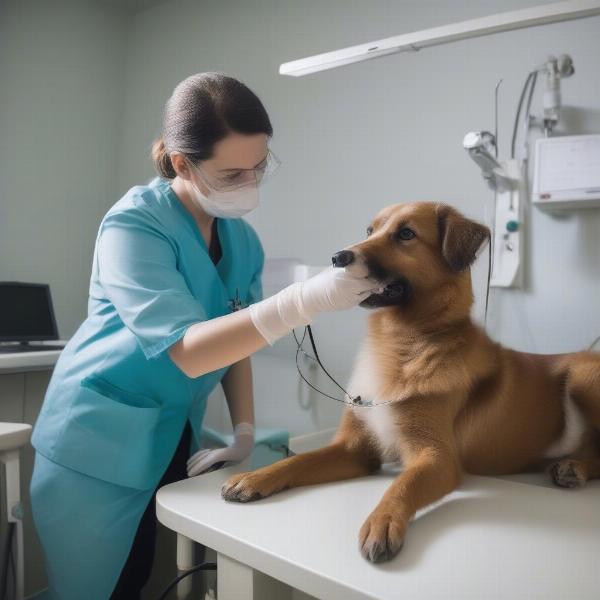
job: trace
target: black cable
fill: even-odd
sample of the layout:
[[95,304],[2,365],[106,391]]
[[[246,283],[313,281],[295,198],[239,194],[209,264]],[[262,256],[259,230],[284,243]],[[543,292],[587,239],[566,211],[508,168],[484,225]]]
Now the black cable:
[[488,239],[489,246],[488,253],[488,267],[487,271],[486,294],[485,299],[484,322],[484,330],[487,325],[488,310],[490,289],[491,279],[492,261],[492,257],[493,241],[491,233]]
[[[302,380],[312,389],[323,396],[336,401],[350,406],[359,407],[367,407],[382,406],[393,403],[393,399],[386,402],[382,402],[375,405],[371,402],[364,402],[360,396],[352,397],[329,373],[323,365],[318,357],[318,353],[316,349],[316,344],[310,326],[306,326],[301,340],[298,340],[295,331],[292,332],[297,345],[296,356],[296,365],[298,373]],[[349,401],[340,399],[325,393],[316,387],[304,376],[299,363],[299,356],[300,352],[317,363],[330,380],[351,400]],[[317,358],[311,356],[304,350],[303,345],[306,335],[307,329],[311,342],[312,348]]]
[[304,375],[300,367],[299,360],[299,355],[301,351],[309,358],[316,361],[316,359],[305,352],[302,345],[306,335],[306,327],[304,333],[302,340],[298,341],[294,330],[293,334],[297,344],[296,359],[296,364],[297,370],[302,380],[312,389],[322,395],[330,399],[347,404],[351,404],[344,400],[331,396],[323,392],[313,385]]
[[520,97],[514,123],[511,144],[511,158],[515,159],[516,138],[517,136],[519,119],[524,98],[529,84],[536,72],[530,72],[527,77],[523,86]]
[[323,371],[332,382],[346,395],[351,398],[347,391],[331,376],[322,363],[319,358],[311,326],[307,324],[307,328],[312,348],[317,362]]
[[198,571],[205,570],[217,570],[217,563],[205,562],[188,569],[179,575],[174,579],[171,582],[159,597],[158,600],[165,600],[169,592],[182,580],[188,576]]
[[[8,533],[3,554],[4,559],[3,561],[2,572],[0,576],[0,582],[1,598],[4,600],[7,598],[8,569],[12,561],[13,538],[16,525],[14,522],[8,522]],[[14,572],[14,562],[13,564],[13,574]]]
[[524,115],[524,123],[526,128],[525,135],[527,135],[527,129],[529,124],[529,120],[530,110],[533,94],[536,86],[538,74],[535,70],[532,80],[530,88],[526,107]]
[[[304,376],[300,367],[299,361],[299,357],[300,351],[307,358],[316,363],[316,359],[305,351],[303,345],[307,332],[305,327],[304,329],[302,338],[299,342],[295,330],[292,330],[292,334],[294,337],[297,347],[295,362],[298,373],[302,381],[305,383],[311,388],[319,392]],[[301,398],[299,395],[299,402],[301,407],[305,410],[309,410],[311,404],[310,399],[305,403],[303,403]],[[337,401],[337,398],[334,399]]]

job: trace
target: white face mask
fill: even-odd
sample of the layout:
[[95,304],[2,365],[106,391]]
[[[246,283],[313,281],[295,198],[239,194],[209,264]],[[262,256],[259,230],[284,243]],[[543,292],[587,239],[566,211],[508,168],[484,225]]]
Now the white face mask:
[[258,189],[256,185],[250,185],[238,189],[227,191],[216,191],[210,190],[208,196],[204,194],[194,182],[190,180],[191,186],[191,196],[195,203],[210,216],[224,218],[239,218],[253,210],[258,206],[259,200]]

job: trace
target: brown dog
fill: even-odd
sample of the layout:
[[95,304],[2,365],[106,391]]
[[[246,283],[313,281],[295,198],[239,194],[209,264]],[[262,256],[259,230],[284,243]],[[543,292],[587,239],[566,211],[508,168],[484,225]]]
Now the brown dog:
[[527,354],[506,349],[490,340],[469,318],[473,299],[469,268],[482,244],[489,238],[489,230],[446,205],[424,202],[390,206],[379,213],[369,228],[367,239],[335,255],[334,264],[368,271],[385,286],[382,292],[368,298],[362,305],[376,309],[370,317],[368,334],[357,360],[348,392],[377,403],[393,403],[377,407],[348,407],[332,444],[321,449],[296,456],[250,473],[237,474],[224,484],[222,494],[226,500],[244,502],[264,497],[287,488],[357,477],[376,471],[383,461],[402,460],[403,469],[361,528],[359,539],[362,554],[371,561],[388,560],[400,550],[408,523],[415,512],[457,488],[463,472],[492,475],[513,473],[553,463],[550,472],[558,486],[575,487],[600,474],[600,355],[587,352],[549,356]]

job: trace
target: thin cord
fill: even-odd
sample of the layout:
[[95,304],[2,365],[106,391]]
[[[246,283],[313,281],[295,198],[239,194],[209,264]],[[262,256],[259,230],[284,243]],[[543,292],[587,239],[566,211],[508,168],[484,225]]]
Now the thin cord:
[[[315,389],[305,378],[302,373],[299,362],[299,356],[300,352],[308,359],[314,362],[316,362],[315,358],[307,353],[303,348],[303,344],[308,330],[304,327],[302,339],[299,342],[295,330],[291,330],[298,348],[296,352],[296,367],[300,377],[298,381],[300,391],[302,388],[302,382],[306,382],[310,389]],[[307,410],[311,407],[310,394],[308,401],[304,404],[299,393],[299,402],[302,409]]]
[[205,570],[216,570],[217,568],[216,563],[204,562],[189,569],[185,571],[179,575],[174,579],[171,582],[159,597],[158,600],[164,600],[168,594],[181,580],[190,575],[198,571]]
[[[297,344],[296,359],[296,367],[301,378],[309,387],[323,396],[344,404],[355,407],[371,408],[377,406],[384,406],[396,401],[392,400],[375,404],[370,401],[364,401],[360,396],[352,397],[329,373],[320,361],[311,327],[307,325],[302,338],[299,342],[294,330],[293,332],[294,338]],[[351,401],[340,399],[325,393],[312,384],[304,375],[300,367],[299,360],[300,351],[308,358],[315,361],[327,376]],[[307,330],[310,338],[311,344],[315,357],[310,356],[303,348],[303,343],[305,339]]]
[[313,385],[304,375],[300,367],[299,356],[301,351],[306,357],[316,361],[316,359],[305,352],[302,345],[306,336],[306,327],[301,341],[298,341],[295,331],[292,331],[297,344],[296,359],[296,366],[299,374],[302,380],[312,389],[322,395],[333,400],[344,403],[349,404],[348,402],[329,395],[323,392]]
[[498,96],[499,88],[503,81],[501,78],[497,83],[494,92],[494,111],[495,129],[494,134],[495,144],[494,142],[495,150],[495,157],[498,158],[499,148],[498,135]]
[[527,137],[529,126],[530,109],[532,101],[533,94],[536,86],[538,76],[538,72],[536,70],[533,74],[532,82],[531,83],[525,111],[523,123],[524,127],[524,136],[525,134],[524,144],[525,150],[527,147]]
[[527,88],[535,73],[536,72],[530,72],[527,77],[523,86],[519,101],[514,123],[511,144],[511,158],[515,159],[516,138],[517,136],[519,119],[521,111]]
[[487,271],[486,292],[485,299],[484,322],[484,329],[488,328],[487,327],[488,310],[490,290],[491,279],[492,259],[492,245],[493,247],[492,238],[492,234],[491,232],[488,238],[489,247],[488,256],[488,267]]
[[332,382],[343,392],[350,397],[346,391],[329,373],[321,362],[317,352],[316,346],[311,326],[309,324],[306,328],[308,332],[312,348],[317,362],[323,371]]

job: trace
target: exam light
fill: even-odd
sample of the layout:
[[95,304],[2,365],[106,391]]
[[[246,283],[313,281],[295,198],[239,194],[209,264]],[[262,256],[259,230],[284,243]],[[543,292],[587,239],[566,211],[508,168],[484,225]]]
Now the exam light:
[[396,53],[413,52],[423,48],[465,39],[522,28],[593,16],[600,14],[600,0],[568,0],[489,16],[382,39],[372,42],[349,47],[285,63],[280,66],[279,74],[298,77]]

